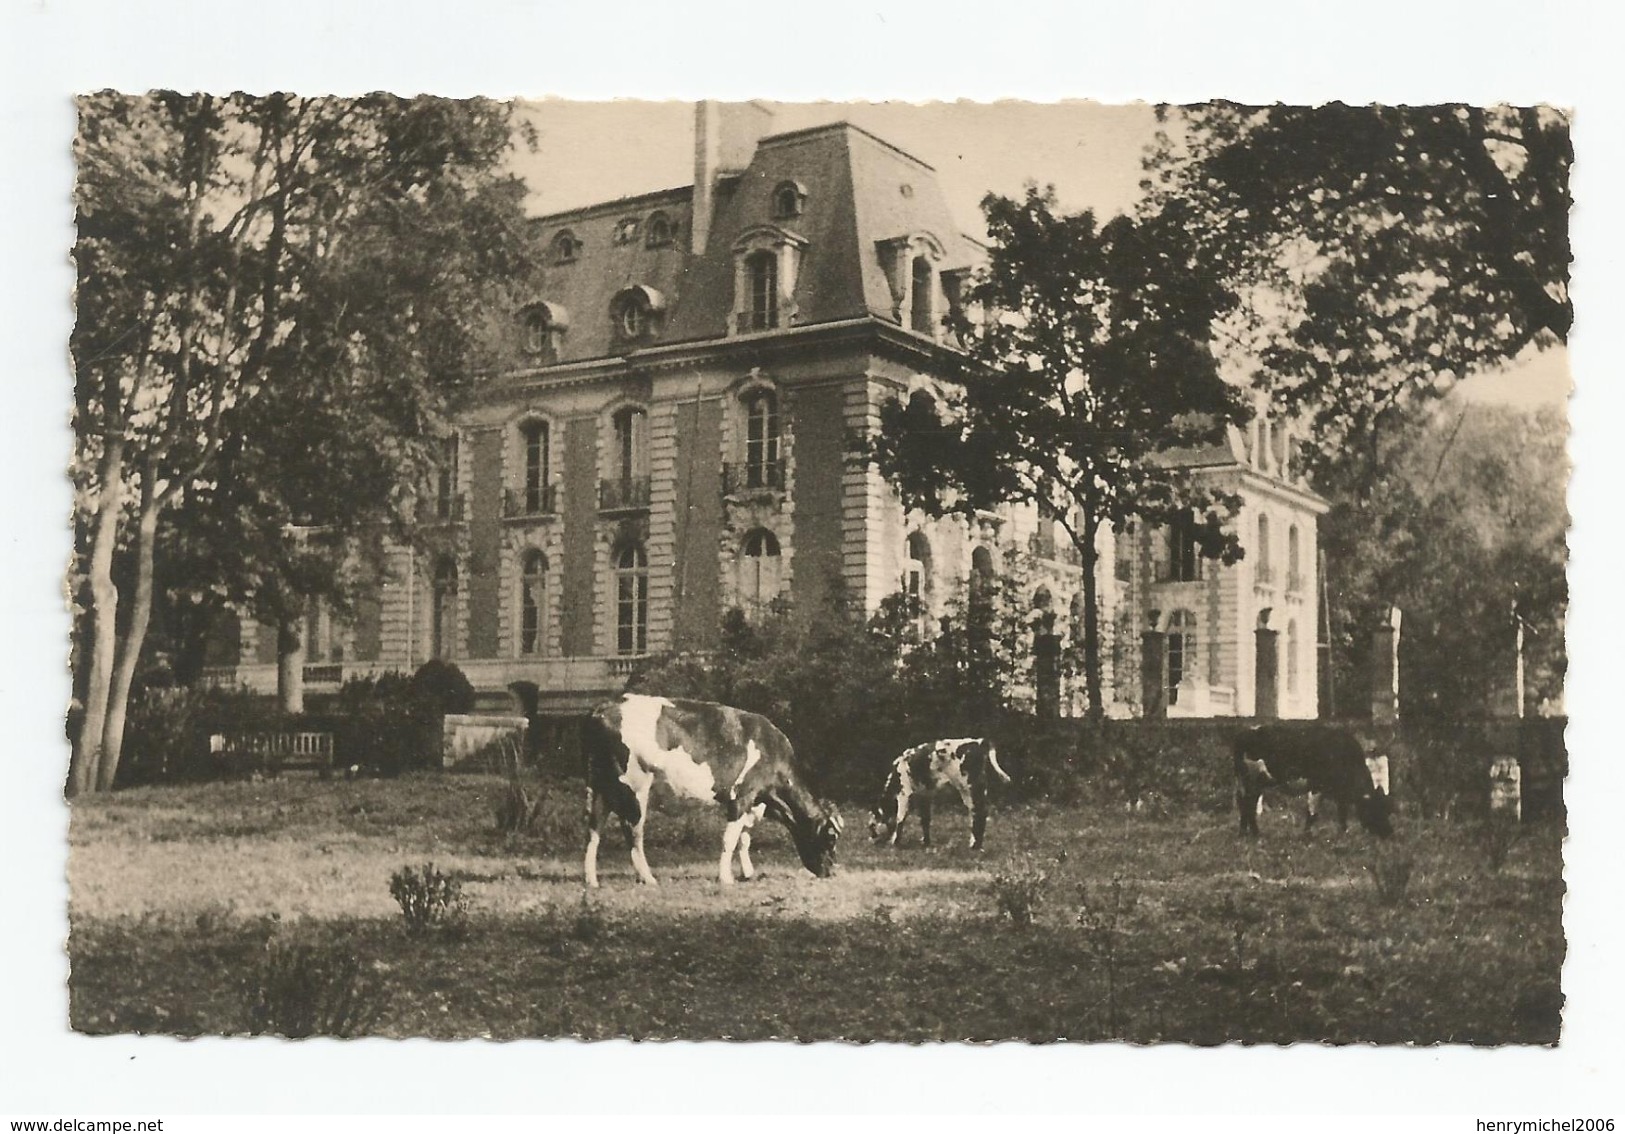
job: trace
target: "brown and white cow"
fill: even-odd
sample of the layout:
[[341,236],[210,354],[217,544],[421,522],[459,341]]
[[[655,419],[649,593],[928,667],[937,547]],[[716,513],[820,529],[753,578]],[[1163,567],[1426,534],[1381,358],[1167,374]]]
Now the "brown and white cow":
[[836,843],[843,824],[834,806],[816,799],[807,786],[789,740],[770,722],[760,715],[714,703],[627,693],[595,710],[586,731],[589,833],[584,862],[586,885],[598,887],[596,864],[602,822],[609,812],[619,818],[628,840],[632,863],[641,883],[657,884],[644,855],[644,834],[650,792],[656,780],[666,782],[679,797],[717,803],[726,814],[718,876],[723,885],[733,884],[732,859],[737,850],[742,877],[750,879],[755,871],[749,855],[751,827],[766,814],[788,827],[802,864],[815,875],[827,878],[833,871]]
[[1233,747],[1236,796],[1242,834],[1257,834],[1263,789],[1304,780],[1307,787],[1307,827],[1316,823],[1319,798],[1326,794],[1336,803],[1340,825],[1346,830],[1349,809],[1353,809],[1364,829],[1383,838],[1393,834],[1388,787],[1388,758],[1369,755],[1358,738],[1347,728],[1326,725],[1277,723],[1253,728],[1236,737]]
[[909,748],[892,763],[878,803],[872,811],[869,826],[873,840],[895,846],[903,823],[912,808],[919,812],[923,846],[930,846],[931,793],[949,785],[958,793],[972,819],[971,849],[981,849],[987,818],[988,791],[992,776],[1008,784],[1011,779],[998,764],[995,744],[981,737],[937,740]]

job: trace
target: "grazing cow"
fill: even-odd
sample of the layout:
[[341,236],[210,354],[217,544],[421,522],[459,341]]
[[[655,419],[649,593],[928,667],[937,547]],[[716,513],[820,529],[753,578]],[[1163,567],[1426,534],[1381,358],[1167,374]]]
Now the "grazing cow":
[[598,886],[596,863],[602,821],[612,811],[620,820],[629,844],[632,863],[642,883],[656,885],[644,854],[644,833],[650,792],[657,779],[666,782],[679,797],[718,803],[726,815],[718,877],[724,885],[733,884],[732,858],[737,849],[742,876],[748,880],[755,872],[749,855],[750,828],[766,814],[788,827],[803,865],[816,876],[827,877],[833,872],[835,845],[843,823],[832,805],[817,800],[805,785],[789,740],[765,717],[723,705],[627,693],[594,711],[587,728],[589,834],[584,863],[586,885]]
[[1363,828],[1384,838],[1392,834],[1388,790],[1386,757],[1369,757],[1357,737],[1346,728],[1314,724],[1269,724],[1252,729],[1236,737],[1233,750],[1237,800],[1242,834],[1257,834],[1264,787],[1307,781],[1307,827],[1316,822],[1319,796],[1328,794],[1337,805],[1339,823],[1346,831],[1349,808],[1353,807]]
[[981,849],[985,830],[990,776],[1009,784],[1010,778],[998,763],[994,743],[982,738],[942,739],[909,748],[893,762],[882,790],[880,801],[872,811],[869,830],[874,840],[895,846],[901,828],[913,805],[919,812],[923,846],[930,846],[931,793],[942,787],[951,786],[957,791],[972,819],[971,849]]

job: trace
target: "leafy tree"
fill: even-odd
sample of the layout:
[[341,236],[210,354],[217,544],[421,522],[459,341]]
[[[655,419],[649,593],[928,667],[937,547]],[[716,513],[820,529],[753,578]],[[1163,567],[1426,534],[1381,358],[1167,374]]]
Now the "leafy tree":
[[[482,306],[523,247],[519,188],[497,167],[512,138],[506,107],[478,100],[185,95],[168,92],[134,97],[107,92],[80,99],[77,211],[78,320],[75,327],[78,544],[75,563],[87,592],[84,703],[69,785],[72,792],[107,788],[117,769],[128,695],[150,622],[160,524],[167,522],[197,535],[191,551],[212,568],[195,582],[261,605],[271,593],[339,591],[340,572],[316,568],[296,529],[322,528],[334,563],[355,530],[402,515],[408,486],[427,469],[449,400],[478,365]],[[135,560],[133,599],[122,608],[112,560],[121,552]]]
[[1225,277],[1239,301],[1226,325],[1257,368],[1254,375],[1285,403],[1309,414],[1321,454],[1358,444],[1376,456],[1383,428],[1402,422],[1411,404],[1443,392],[1462,377],[1520,354],[1565,342],[1574,314],[1569,296],[1568,177],[1573,152],[1565,115],[1548,107],[1384,106],[1249,107],[1220,103],[1164,111],[1168,127],[1148,162],[1148,212],[1170,211],[1185,220],[1207,269]]
[[1330,560],[1334,688],[1366,691],[1370,628],[1387,605],[1398,604],[1405,613],[1401,643],[1402,712],[1456,718],[1477,716],[1512,689],[1515,660],[1513,606],[1526,626],[1527,711],[1561,697],[1566,660],[1563,641],[1566,606],[1566,422],[1557,407],[1528,411],[1452,398],[1417,410],[1420,419],[1393,433],[1381,450],[1382,463],[1371,493],[1341,491],[1332,477],[1333,510],[1321,521],[1321,538]]
[[1231,304],[1231,297],[1197,259],[1174,207],[1144,221],[1120,216],[1100,226],[1092,213],[1060,215],[1052,192],[1031,187],[1020,201],[989,194],[982,202],[991,238],[989,262],[966,290],[964,310],[985,312],[980,321],[961,313],[953,323],[966,352],[956,387],[942,403],[921,395],[883,407],[879,435],[871,440],[870,453],[898,488],[906,506],[938,514],[1026,501],[1063,526],[1081,558],[1084,592],[1083,654],[1089,714],[1103,716],[1096,568],[1101,531],[1136,517],[1159,524],[1189,521],[1203,554],[1234,562],[1241,554],[1238,540],[1222,526],[1239,505],[1232,496],[1195,482],[1165,459],[1170,450],[1212,442],[1243,410],[1239,392],[1220,378],[1210,345],[1212,316]]

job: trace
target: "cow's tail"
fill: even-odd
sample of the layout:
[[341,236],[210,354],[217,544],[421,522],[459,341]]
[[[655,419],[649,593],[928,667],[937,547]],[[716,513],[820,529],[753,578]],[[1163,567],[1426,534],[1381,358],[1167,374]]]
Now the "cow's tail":
[[1011,783],[1011,778],[999,764],[997,758],[996,747],[990,743],[987,748],[988,767],[1005,784]]

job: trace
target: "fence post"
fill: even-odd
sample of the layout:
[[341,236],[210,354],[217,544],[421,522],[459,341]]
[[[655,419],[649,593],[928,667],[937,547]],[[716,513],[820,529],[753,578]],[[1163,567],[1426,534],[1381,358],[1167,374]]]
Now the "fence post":
[[1400,638],[1401,612],[1398,607],[1390,607],[1382,623],[1372,635],[1372,719],[1374,723],[1394,723],[1399,716],[1400,675],[1398,650]]

